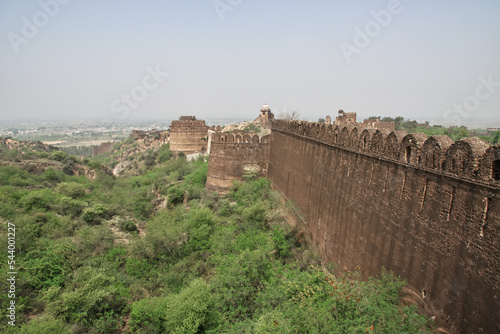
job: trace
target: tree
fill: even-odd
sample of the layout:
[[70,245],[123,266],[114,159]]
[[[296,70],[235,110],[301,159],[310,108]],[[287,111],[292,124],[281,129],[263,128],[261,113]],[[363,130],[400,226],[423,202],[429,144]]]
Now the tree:
[[394,122],[395,120],[394,118],[390,117],[385,117],[380,120],[383,122]]
[[408,120],[406,121],[401,123],[401,127],[405,130],[411,132],[415,131],[418,123],[414,120],[412,121]]
[[469,133],[468,129],[464,126],[462,126],[457,130],[459,130],[458,134],[459,138],[457,139],[462,139],[468,137],[469,137]]
[[319,118],[318,121],[320,123],[325,123],[325,119],[323,118]]
[[292,111],[294,112],[280,112],[278,115],[278,119],[293,120],[299,120],[301,116],[300,115],[297,111]]
[[379,119],[380,121],[381,117],[382,116],[371,116],[367,119],[372,120],[374,120]]
[[395,121],[395,129],[397,130],[401,130],[402,127],[401,124],[404,120],[404,118],[400,116],[396,117],[394,121]]
[[499,143],[500,141],[500,131],[497,131],[492,134],[492,139],[491,141],[493,145],[495,145]]

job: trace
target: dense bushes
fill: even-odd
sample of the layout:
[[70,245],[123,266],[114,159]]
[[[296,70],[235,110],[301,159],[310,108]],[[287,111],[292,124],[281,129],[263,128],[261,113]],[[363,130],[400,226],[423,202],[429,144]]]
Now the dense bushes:
[[[16,300],[17,322],[21,333],[277,333],[424,332],[428,323],[412,309],[398,306],[399,294],[405,282],[386,273],[365,283],[349,272],[339,276],[337,272],[320,267],[313,251],[308,250],[300,227],[292,228],[285,224],[281,213],[283,209],[275,200],[268,181],[250,175],[247,182],[237,182],[230,193],[221,198],[205,190],[207,163],[202,159],[189,163],[184,157],[172,158],[166,146],[152,155],[162,164],[139,176],[117,178],[99,173],[94,182],[52,170],[37,175],[10,166],[0,167],[0,218],[15,224],[18,234],[16,245],[17,286],[20,292]],[[3,293],[0,297],[0,324],[6,333],[17,332],[6,323],[7,296]],[[6,264],[0,265],[0,279],[5,282]],[[54,158],[70,161],[71,157],[55,152]],[[5,224],[0,224],[1,237],[6,238]]]

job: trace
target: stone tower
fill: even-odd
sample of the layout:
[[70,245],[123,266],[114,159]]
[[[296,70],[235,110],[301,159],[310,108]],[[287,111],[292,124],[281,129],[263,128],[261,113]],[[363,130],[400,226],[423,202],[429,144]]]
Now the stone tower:
[[260,111],[260,115],[259,117],[261,124],[262,127],[265,128],[270,128],[270,122],[274,119],[274,115],[271,111],[271,108],[266,104],[264,104]]

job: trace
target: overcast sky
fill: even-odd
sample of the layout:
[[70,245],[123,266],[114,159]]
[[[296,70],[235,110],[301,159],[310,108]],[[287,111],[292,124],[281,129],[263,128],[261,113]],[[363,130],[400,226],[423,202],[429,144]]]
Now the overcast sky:
[[341,109],[361,115],[401,116],[412,119],[490,120],[492,125],[500,126],[500,0],[403,0],[399,1],[295,0],[105,0],[0,0],[0,120],[15,119],[173,119],[183,115],[195,115],[201,118],[255,118],[263,103],[268,103],[276,114],[282,111],[296,111],[312,120],[319,116],[334,115]]

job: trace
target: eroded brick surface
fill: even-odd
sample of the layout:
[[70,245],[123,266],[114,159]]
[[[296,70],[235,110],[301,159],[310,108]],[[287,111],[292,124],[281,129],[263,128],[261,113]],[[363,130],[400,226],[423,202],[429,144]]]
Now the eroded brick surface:
[[203,153],[207,151],[208,145],[208,131],[209,127],[205,125],[205,120],[198,120],[193,116],[181,116],[178,121],[172,121],[170,132],[170,150],[175,153],[182,152],[186,154],[199,153]]
[[354,270],[359,264],[365,277],[378,274],[383,266],[406,279],[413,290],[419,292],[429,312],[437,316],[437,321],[456,333],[500,333],[500,255],[499,238],[500,209],[499,170],[500,146],[490,147],[476,137],[455,142],[440,136],[428,138],[423,134],[408,134],[398,131],[389,132],[373,129],[359,129],[349,125],[341,127],[327,124],[274,120],[269,157],[268,175],[275,187],[299,208],[322,259]]
[[239,131],[236,134],[217,132],[211,135],[211,144],[207,182],[207,189],[222,192],[227,191],[233,184],[233,180],[242,180],[243,176],[248,173],[254,173],[261,176],[266,176],[269,157],[270,144],[269,142],[270,136],[265,136],[261,138],[255,133]]

